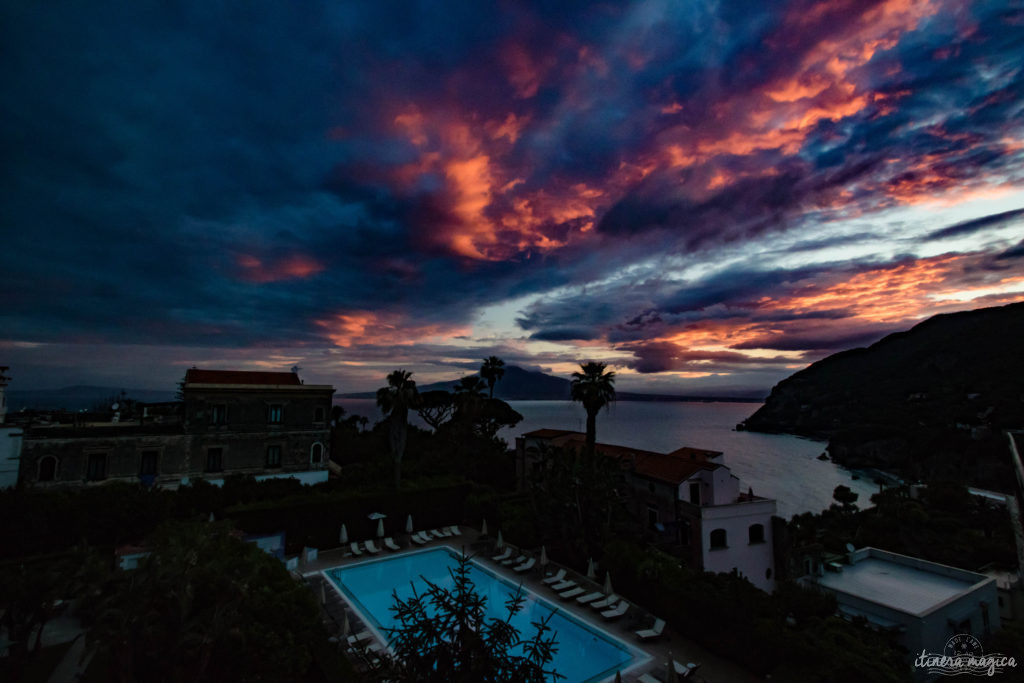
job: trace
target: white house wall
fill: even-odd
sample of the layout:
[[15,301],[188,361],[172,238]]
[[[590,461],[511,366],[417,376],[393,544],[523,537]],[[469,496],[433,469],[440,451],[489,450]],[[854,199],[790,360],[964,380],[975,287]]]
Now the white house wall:
[[[728,573],[735,570],[757,587],[767,592],[773,592],[775,586],[771,516],[775,515],[776,505],[775,500],[759,500],[726,505],[701,507],[701,538],[704,570],[715,573]],[[726,547],[721,549],[711,549],[711,532],[723,528],[726,532]],[[749,528],[756,524],[761,524],[764,530],[764,541],[751,544],[749,540]]]

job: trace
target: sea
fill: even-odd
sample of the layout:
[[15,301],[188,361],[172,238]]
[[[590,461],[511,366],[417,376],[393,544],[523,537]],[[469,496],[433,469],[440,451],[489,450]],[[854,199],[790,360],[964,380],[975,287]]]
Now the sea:
[[[817,460],[827,447],[825,442],[796,436],[737,431],[734,427],[759,409],[760,403],[617,401],[601,412],[597,419],[597,441],[659,452],[669,452],[684,446],[724,452],[722,461],[740,480],[741,491],[752,489],[755,494],[777,500],[778,515],[787,519],[802,512],[819,512],[833,503],[832,493],[837,485],[845,485],[859,494],[858,507],[870,507],[870,496],[880,490],[871,477],[845,469],[829,461]],[[509,401],[510,405],[525,418],[515,427],[502,430],[498,435],[514,447],[515,437],[540,428],[585,431],[586,414],[580,404],[567,401]],[[343,399],[337,401],[347,412],[367,417],[372,423],[382,418],[373,399]],[[428,429],[413,412],[409,422]]]

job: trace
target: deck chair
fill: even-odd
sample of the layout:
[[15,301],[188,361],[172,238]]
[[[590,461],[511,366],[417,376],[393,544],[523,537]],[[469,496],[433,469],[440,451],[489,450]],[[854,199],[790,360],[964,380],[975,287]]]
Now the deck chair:
[[566,569],[559,569],[557,573],[547,577],[542,580],[543,583],[549,585],[557,583],[565,579],[566,573]]
[[354,556],[361,556],[363,553],[360,547],[358,542],[353,542],[350,544],[351,554]]
[[514,559],[508,559],[502,560],[501,564],[508,566],[523,564],[528,559],[528,555],[523,554],[518,557]]
[[644,641],[658,638],[662,635],[665,625],[665,621],[660,618],[656,620],[651,628],[636,631],[637,637]]
[[460,530],[458,526],[457,525],[453,525],[449,527],[448,526],[449,531],[455,536],[460,536],[462,535]]
[[580,604],[586,604],[594,602],[606,596],[601,592],[593,592],[588,594],[581,596],[575,601]]
[[374,555],[380,553],[381,549],[377,548],[372,540],[368,540],[364,542],[364,546],[367,552]]
[[392,537],[386,537],[383,542],[383,545],[388,549],[392,551],[397,551],[401,549],[395,542]]
[[574,598],[584,593],[587,589],[577,586],[563,592],[559,593],[559,597],[564,600],[569,600]]
[[511,548],[506,548],[503,552],[499,554],[492,557],[491,559],[497,562],[503,562],[512,556],[513,552]]
[[514,571],[518,573],[522,573],[526,572],[530,570],[535,566],[536,562],[536,558],[529,558],[526,562],[514,567]]
[[576,586],[578,584],[572,580],[567,579],[551,585],[550,588],[556,592],[560,592]]
[[609,608],[619,601],[619,597],[612,592],[607,598],[591,603],[591,607],[599,610],[603,610]]
[[629,610],[629,604],[623,600],[614,608],[601,612],[602,617],[607,620],[613,620],[622,617]]

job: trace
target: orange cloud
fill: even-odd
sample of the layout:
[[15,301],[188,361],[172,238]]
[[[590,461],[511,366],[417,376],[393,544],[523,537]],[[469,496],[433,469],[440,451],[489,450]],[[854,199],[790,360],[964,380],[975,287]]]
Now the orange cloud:
[[395,313],[356,310],[336,314],[328,318],[315,321],[324,331],[325,335],[338,347],[347,347],[369,345],[391,345],[406,346],[432,339],[442,340],[470,334],[470,328],[432,323],[428,324],[421,324],[409,321],[406,316]]
[[248,282],[259,283],[265,283],[293,279],[303,279],[308,278],[324,270],[326,266],[311,257],[297,254],[267,261],[252,255],[243,254],[235,259],[240,271],[240,279]]

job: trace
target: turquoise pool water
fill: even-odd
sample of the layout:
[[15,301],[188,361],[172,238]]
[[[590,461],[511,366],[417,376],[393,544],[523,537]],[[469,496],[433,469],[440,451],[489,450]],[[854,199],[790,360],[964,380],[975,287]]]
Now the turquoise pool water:
[[[413,583],[421,593],[425,586],[421,576],[440,586],[450,587],[454,584],[448,570],[457,566],[457,553],[446,547],[437,547],[424,551],[380,558],[323,572],[371,625],[383,636],[385,629],[397,625],[390,608],[394,603],[393,590],[404,600],[411,596]],[[596,626],[585,624],[523,586],[527,605],[513,618],[513,623],[525,638],[534,632],[531,622],[539,621],[557,609],[548,625],[557,633],[557,651],[551,666],[568,683],[595,683],[612,677],[617,670],[625,670],[646,655]],[[517,586],[474,560],[470,574],[478,593],[487,599],[487,616],[504,619],[507,615],[504,603]]]

